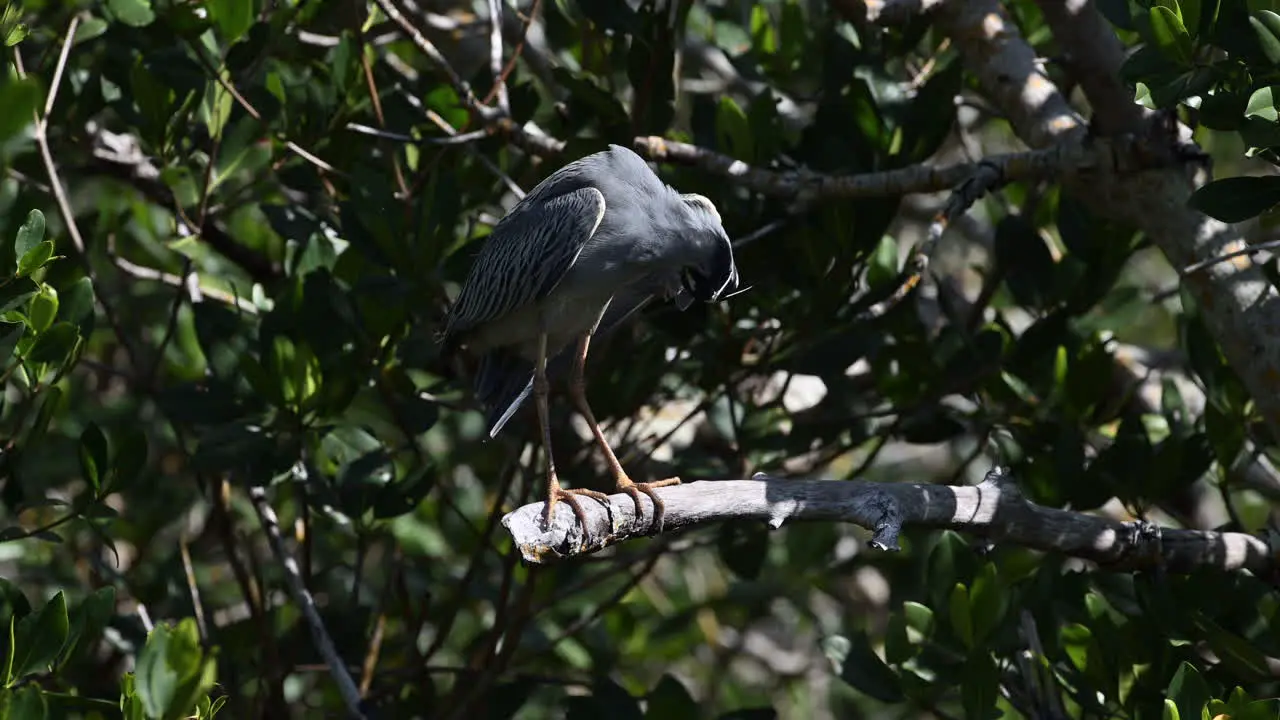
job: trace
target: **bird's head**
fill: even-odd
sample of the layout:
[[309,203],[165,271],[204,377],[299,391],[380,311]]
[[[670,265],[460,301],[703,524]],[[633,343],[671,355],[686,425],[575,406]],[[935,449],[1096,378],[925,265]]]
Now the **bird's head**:
[[[713,203],[704,196],[696,194],[683,194],[681,199],[687,207],[694,226],[692,231],[696,236],[696,251],[691,262],[683,267],[681,273],[682,295],[686,294],[695,300],[708,303],[716,302],[732,294],[738,289],[739,277],[734,259],[732,244],[725,231],[719,214]],[[690,303],[682,301],[683,309]]]

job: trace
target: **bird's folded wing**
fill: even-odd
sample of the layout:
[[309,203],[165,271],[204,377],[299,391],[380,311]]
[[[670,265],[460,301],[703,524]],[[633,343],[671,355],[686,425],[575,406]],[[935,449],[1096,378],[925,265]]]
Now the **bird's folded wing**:
[[591,186],[548,197],[539,192],[538,199],[526,198],[496,225],[476,260],[450,312],[446,335],[461,333],[547,296],[565,276],[599,226],[605,211],[605,200],[600,191]]

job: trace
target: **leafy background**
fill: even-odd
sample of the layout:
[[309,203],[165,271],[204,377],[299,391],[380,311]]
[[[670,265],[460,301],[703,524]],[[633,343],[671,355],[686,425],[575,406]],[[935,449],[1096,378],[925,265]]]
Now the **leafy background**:
[[[341,715],[343,704],[273,555],[246,488],[265,485],[302,575],[370,710],[395,718],[1140,717],[1275,717],[1280,598],[1266,578],[1205,568],[1190,575],[1121,572],[952,533],[910,529],[899,554],[870,551],[854,526],[721,524],[539,569],[520,565],[497,521],[505,510],[542,498],[533,420],[517,421],[491,443],[466,391],[468,366],[443,363],[432,337],[477,248],[506,207],[563,161],[645,134],[685,141],[762,168],[848,175],[972,160],[1022,147],[947,35],[926,15],[876,26],[859,20],[859,2],[546,0],[502,6],[511,116],[567,143],[559,156],[543,157],[482,126],[448,78],[374,3],[260,0],[27,2],[4,12],[5,70],[0,76],[0,380],[0,618],[10,618],[0,711],[10,717],[316,717]],[[966,483],[1003,461],[1036,503],[1195,528],[1259,532],[1270,525],[1280,483],[1268,458],[1276,443],[1178,272],[1144,233],[1093,211],[1061,183],[1014,180],[950,226],[919,292],[889,315],[867,322],[857,311],[892,288],[902,258],[948,195],[882,193],[797,207],[694,165],[663,164],[664,180],[717,203],[752,291],[716,307],[657,307],[592,349],[589,393],[633,477],[744,478],[755,472],[861,480]],[[1096,5],[1132,53],[1122,73],[1145,106],[1177,111],[1223,178],[1195,195],[1193,205],[1266,241],[1280,189],[1274,174],[1280,20],[1270,3],[1108,1]],[[486,2],[396,4],[484,99],[492,87]],[[579,420],[557,403],[554,441],[563,479],[605,490],[610,481]],[[1008,0],[1008,17],[1066,90],[1073,75],[1036,2]]]

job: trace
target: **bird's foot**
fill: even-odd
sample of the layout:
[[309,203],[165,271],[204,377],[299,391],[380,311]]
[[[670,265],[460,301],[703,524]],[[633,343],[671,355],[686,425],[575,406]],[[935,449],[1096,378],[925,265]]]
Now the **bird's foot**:
[[652,535],[660,534],[663,528],[665,509],[664,503],[654,491],[655,488],[680,484],[680,477],[673,477],[658,481],[651,482],[637,483],[625,475],[621,475],[617,480],[617,490],[631,496],[635,506],[635,512],[637,520],[642,518],[642,504],[640,498],[641,493],[647,494],[654,505],[654,516],[648,533]]
[[590,497],[604,504],[609,515],[611,527],[614,521],[613,507],[607,494],[592,490],[579,488],[568,488],[555,487],[550,491],[546,501],[543,515],[544,527],[550,531],[557,501],[563,501],[569,505],[582,529],[583,537],[580,549],[584,550],[589,547],[590,533],[590,527],[585,511],[577,498],[581,496]]

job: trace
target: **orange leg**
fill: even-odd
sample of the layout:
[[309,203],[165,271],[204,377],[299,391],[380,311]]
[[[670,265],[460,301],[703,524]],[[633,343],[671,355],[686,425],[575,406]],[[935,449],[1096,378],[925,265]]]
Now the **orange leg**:
[[576,496],[581,495],[594,498],[608,505],[609,501],[607,494],[587,489],[565,489],[560,486],[552,453],[548,403],[549,385],[546,375],[546,334],[540,337],[539,350],[539,359],[536,367],[533,388],[538,416],[543,438],[547,469],[547,498],[544,510],[544,524],[550,528],[556,502],[562,500],[569,505],[583,528],[583,546],[588,544],[589,532],[586,514]]
[[581,337],[570,384],[570,391],[573,402],[586,420],[597,443],[604,455],[615,478],[615,486],[617,491],[626,493],[632,497],[635,507],[637,519],[642,516],[642,506],[639,493],[648,494],[654,505],[654,516],[650,531],[655,534],[662,531],[665,508],[664,503],[653,490],[654,488],[679,484],[681,479],[674,477],[654,482],[636,483],[629,478],[608,443],[588,403],[585,393],[585,363],[592,334],[588,333]]

